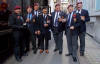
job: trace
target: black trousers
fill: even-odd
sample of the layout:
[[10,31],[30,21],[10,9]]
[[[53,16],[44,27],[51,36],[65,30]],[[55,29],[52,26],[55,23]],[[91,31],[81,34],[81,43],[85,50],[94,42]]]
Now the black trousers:
[[31,33],[30,35],[30,39],[32,42],[32,49],[35,50],[37,48],[36,43],[36,35]]
[[85,51],[85,36],[86,32],[83,32],[79,33],[80,45],[80,53],[84,53]]
[[29,50],[30,48],[30,32],[28,28],[27,28],[23,30],[23,40],[24,44],[23,42],[24,46],[25,52],[26,54]]
[[48,50],[49,42],[49,38],[48,40],[47,35],[40,35],[42,36],[41,41],[40,49],[41,48],[43,50]]
[[57,33],[57,31],[55,29],[53,32],[53,35],[55,43],[55,49],[58,49],[61,53],[63,50],[63,32]]
[[22,44],[21,33],[21,31],[15,31],[13,32],[14,44],[14,54],[16,59],[18,58],[22,58],[21,57],[23,51],[22,46],[23,48]]
[[37,42],[37,47],[40,48],[41,46],[40,47],[41,43],[42,35],[37,35],[38,43]]

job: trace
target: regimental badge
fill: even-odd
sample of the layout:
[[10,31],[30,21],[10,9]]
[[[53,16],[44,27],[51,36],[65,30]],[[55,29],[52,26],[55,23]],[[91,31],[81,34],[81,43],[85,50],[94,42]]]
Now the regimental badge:
[[78,19],[74,18],[74,22],[78,21],[76,20]]
[[73,14],[74,22],[76,22],[77,21],[76,16],[76,14]]

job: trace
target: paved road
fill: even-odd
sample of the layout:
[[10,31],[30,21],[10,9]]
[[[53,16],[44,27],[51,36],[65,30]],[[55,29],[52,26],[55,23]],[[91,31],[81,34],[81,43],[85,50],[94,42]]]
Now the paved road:
[[65,54],[66,54],[68,50],[67,49],[67,45],[66,38],[65,35],[63,39],[64,39],[63,47],[64,45],[63,50],[63,54],[61,55],[59,55],[59,52],[54,53],[53,51],[55,44],[54,45],[54,40],[52,39],[49,44],[50,44],[49,49],[50,53],[48,54],[42,53],[44,54],[39,54],[39,50],[38,52],[35,56],[35,53],[34,55],[32,51],[29,52],[29,56],[23,57],[23,61],[20,63],[15,60],[14,56],[10,57],[4,64],[100,64],[100,54],[99,49],[100,51],[100,45],[99,47],[100,43],[99,45],[92,39],[88,36],[86,36],[86,55],[84,57],[80,57],[79,52],[78,55],[78,62],[74,63],[76,62],[73,62],[71,57],[66,57]]

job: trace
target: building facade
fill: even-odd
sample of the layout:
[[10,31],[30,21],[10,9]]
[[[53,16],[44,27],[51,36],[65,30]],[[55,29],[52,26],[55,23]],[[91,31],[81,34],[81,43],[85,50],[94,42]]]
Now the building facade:
[[89,10],[90,16],[91,19],[89,23],[87,23],[87,33],[93,37],[96,41],[100,42],[100,35],[99,37],[100,33],[100,27],[99,29],[100,25],[100,0],[90,0],[92,1],[88,0],[83,0],[83,4],[84,2],[83,7],[88,10]]

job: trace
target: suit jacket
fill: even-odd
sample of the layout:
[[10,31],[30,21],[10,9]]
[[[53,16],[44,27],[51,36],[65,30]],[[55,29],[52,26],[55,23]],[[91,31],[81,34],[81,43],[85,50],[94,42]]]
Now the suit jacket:
[[[82,20],[80,20],[80,28],[79,28],[79,33],[81,33],[81,32],[86,32],[86,22],[90,21],[90,17],[89,17],[89,14],[87,10],[83,9],[81,10],[81,13],[80,16],[85,16],[85,21]],[[81,18],[80,19],[81,19]]]
[[[43,15],[43,14],[39,16],[40,26],[40,30],[42,35],[45,35],[46,38],[51,39],[51,35],[50,28],[50,23],[47,22],[47,20],[50,20],[50,17],[47,13],[47,15],[44,19]],[[48,24],[48,27],[44,27],[44,24]]]
[[[78,29],[80,25],[80,15],[74,11],[73,12],[73,13],[70,26],[68,26],[68,20],[66,22],[65,28],[68,29],[72,26],[74,26],[74,30],[71,30],[72,35],[78,35]],[[74,21],[74,17],[76,20],[77,21]],[[67,19],[68,19],[68,15],[67,14]]]
[[23,25],[24,21],[22,16],[15,13],[14,13],[10,15],[9,20],[9,26],[11,26],[11,27],[15,32],[16,30],[19,31],[22,29],[23,29],[24,26]]
[[[36,18],[32,12],[32,19],[28,22],[27,23],[27,27],[34,35],[35,33],[35,32],[38,28],[38,21],[37,23]],[[25,23],[28,15],[27,13],[24,17]],[[36,22],[33,21],[34,19],[35,21]]]
[[[56,12],[52,12],[51,15],[51,30],[54,31],[54,20]],[[58,27],[57,28],[58,32],[62,32],[64,28],[63,25],[63,23],[58,21]],[[59,16],[60,14],[60,16],[65,18],[66,17],[64,12],[60,12]]]
[[39,9],[38,11],[38,15],[37,17],[34,12],[34,11],[33,9],[32,14],[36,16],[35,17],[35,19],[37,23],[37,29],[35,30],[40,30],[40,25],[39,16],[41,15],[41,11]]

